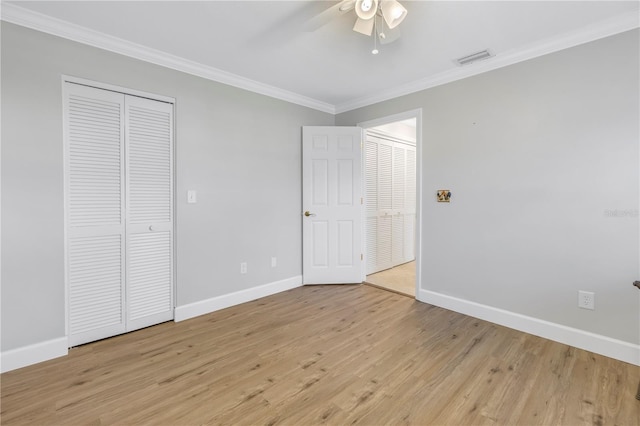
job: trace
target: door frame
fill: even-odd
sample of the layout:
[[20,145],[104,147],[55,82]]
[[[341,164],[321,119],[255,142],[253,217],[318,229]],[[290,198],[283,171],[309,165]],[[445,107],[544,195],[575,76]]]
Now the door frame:
[[[172,250],[173,270],[172,274],[173,284],[173,317],[175,322],[175,310],[177,302],[177,247],[176,243],[177,213],[177,199],[176,190],[177,186],[176,157],[177,134],[176,117],[176,98],[138,90],[83,78],[62,74],[61,79],[62,124],[63,132],[63,162],[66,163],[67,159],[66,155],[68,140],[67,116],[64,112],[64,104],[67,94],[66,83],[71,83],[148,99],[171,104],[173,108],[173,131],[172,158],[173,176],[171,181],[172,189],[172,212],[173,218],[172,229],[173,235]],[[68,252],[68,208],[67,201],[69,197],[68,190],[66,183],[67,172],[66,165],[63,169],[63,179],[64,221],[63,232],[64,290],[65,336],[68,348],[69,330],[69,295]]]
[[[422,214],[423,210],[422,183],[422,143],[423,139],[422,124],[422,108],[411,110],[358,123],[356,125],[362,128],[365,137],[367,129],[387,124],[412,118],[416,119],[416,214],[415,239],[416,277],[415,288],[415,298],[418,299],[422,274],[421,260],[422,246]],[[363,218],[362,223],[362,242],[363,252],[367,253],[366,240],[366,213],[364,208],[362,211]],[[366,281],[366,268],[362,269],[362,282]],[[363,164],[362,171],[362,180],[364,183],[364,174],[365,170]],[[364,155],[361,160],[364,162]]]

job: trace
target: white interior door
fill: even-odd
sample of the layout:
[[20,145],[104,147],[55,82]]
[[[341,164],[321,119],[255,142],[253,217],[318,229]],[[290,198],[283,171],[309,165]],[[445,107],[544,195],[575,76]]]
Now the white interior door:
[[362,129],[358,127],[327,127],[313,126],[303,128],[302,166],[303,170],[303,284],[330,284],[361,283],[363,278],[362,225],[362,192],[361,177]]

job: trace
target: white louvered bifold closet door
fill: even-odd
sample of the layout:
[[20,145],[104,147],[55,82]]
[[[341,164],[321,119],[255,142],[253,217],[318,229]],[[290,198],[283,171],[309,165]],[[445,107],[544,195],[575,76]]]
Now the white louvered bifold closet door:
[[392,241],[392,262],[393,266],[404,263],[405,255],[404,251],[405,247],[404,237],[405,217],[405,207],[406,163],[405,148],[399,144],[395,144],[393,150],[393,192]]
[[173,319],[173,157],[173,105],[107,90],[67,82],[64,86],[65,117],[66,269],[68,296],[68,327],[69,345],[74,346]]
[[376,271],[377,259],[378,209],[378,199],[377,195],[378,189],[378,145],[367,138],[364,143],[365,192],[365,210],[366,220],[365,224],[366,232],[366,275],[370,274]]
[[393,145],[384,140],[378,140],[378,221],[377,244],[377,263],[376,270],[382,270],[392,267],[392,233],[393,225],[392,221],[393,197]]
[[133,330],[173,319],[173,285],[172,256],[173,238],[172,171],[173,105],[131,96],[126,96],[126,111],[127,191],[127,330]]
[[368,133],[365,142],[365,187],[367,255],[366,271],[367,275],[411,261],[415,259],[416,175],[416,151],[415,146],[373,133]]
[[68,295],[68,321],[69,345],[73,346],[122,333],[126,330],[124,308],[125,290],[124,262],[125,227],[124,202],[125,185],[124,176],[124,95],[117,93],[94,89],[74,84],[66,84],[65,109],[66,115],[65,178],[67,234],[66,249],[66,268]]

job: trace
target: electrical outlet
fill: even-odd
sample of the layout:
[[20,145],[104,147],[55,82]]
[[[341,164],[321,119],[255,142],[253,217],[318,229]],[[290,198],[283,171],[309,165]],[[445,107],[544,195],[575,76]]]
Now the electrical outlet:
[[578,307],[584,309],[595,310],[595,293],[586,291],[578,291]]
[[240,265],[240,273],[243,274],[247,274],[247,264],[246,262],[242,262]]
[[271,267],[273,268],[277,267],[277,259],[276,257],[272,257],[271,260]]

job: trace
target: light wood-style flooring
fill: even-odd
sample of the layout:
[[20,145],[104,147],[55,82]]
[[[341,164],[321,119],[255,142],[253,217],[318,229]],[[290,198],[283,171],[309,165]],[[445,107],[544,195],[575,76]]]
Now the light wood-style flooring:
[[371,274],[366,277],[366,283],[381,288],[409,296],[415,299],[416,293],[416,271],[415,260],[386,270]]
[[638,367],[412,300],[407,297],[364,285],[302,287],[179,323],[168,323],[72,349],[68,356],[1,374],[1,420],[3,425],[140,424],[177,425],[215,424],[238,425],[390,424],[437,425],[638,425],[640,418],[640,402],[634,398],[640,374]]

